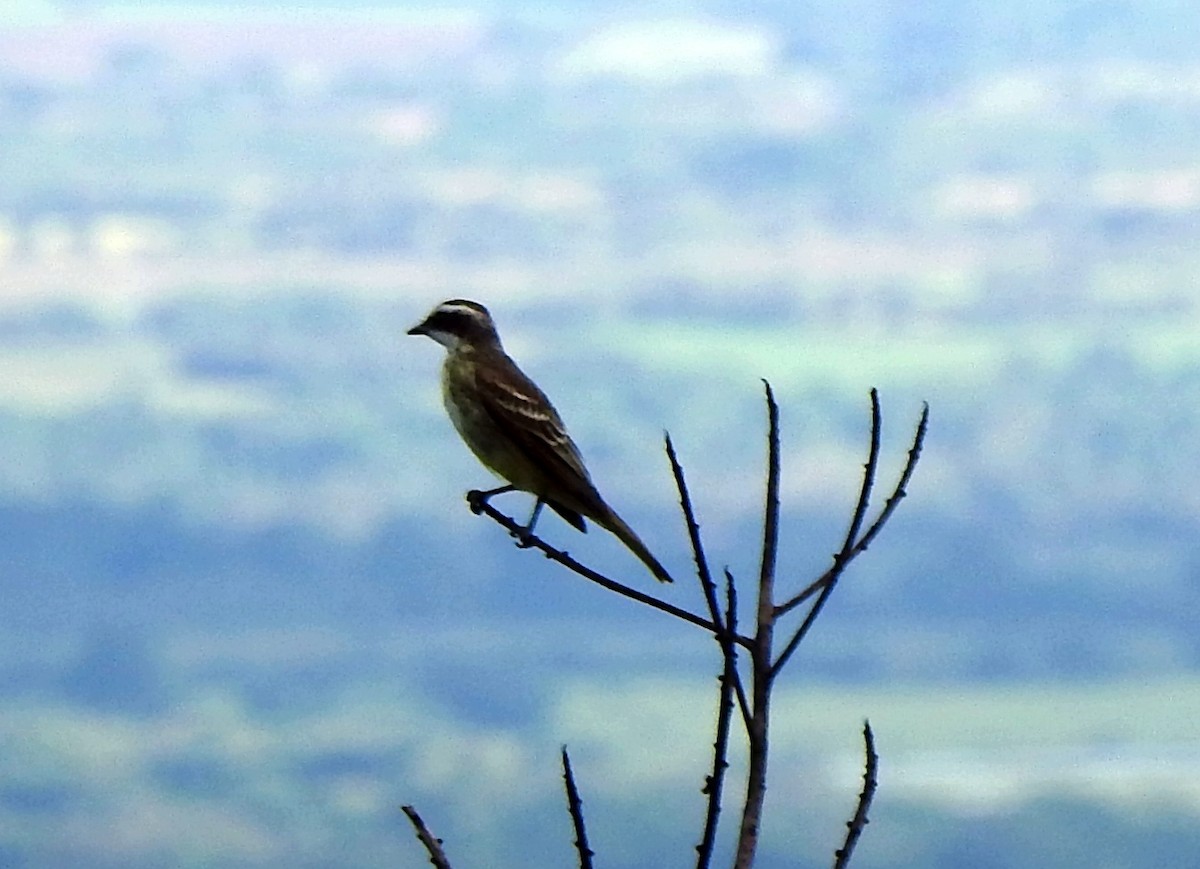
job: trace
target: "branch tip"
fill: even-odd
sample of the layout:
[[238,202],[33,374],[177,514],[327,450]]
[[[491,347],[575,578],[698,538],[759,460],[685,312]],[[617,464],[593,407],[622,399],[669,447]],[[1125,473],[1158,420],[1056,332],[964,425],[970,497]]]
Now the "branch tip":
[[580,869],[592,869],[592,858],[595,854],[590,848],[587,837],[581,800],[575,780],[568,753],[567,746],[563,745],[561,749],[561,759],[563,770],[563,775],[569,811],[575,834],[574,844],[578,855]]
[[864,720],[863,732],[864,754],[863,788],[858,798],[854,815],[846,822],[847,832],[841,847],[835,851],[834,869],[844,869],[848,866],[855,847],[864,829],[869,822],[868,812],[877,788],[878,755],[875,748],[873,731],[868,720]]
[[415,808],[411,805],[403,805],[400,810],[407,816],[415,831],[417,838],[425,848],[430,858],[429,862],[437,869],[452,869],[443,849],[443,839],[434,837]]

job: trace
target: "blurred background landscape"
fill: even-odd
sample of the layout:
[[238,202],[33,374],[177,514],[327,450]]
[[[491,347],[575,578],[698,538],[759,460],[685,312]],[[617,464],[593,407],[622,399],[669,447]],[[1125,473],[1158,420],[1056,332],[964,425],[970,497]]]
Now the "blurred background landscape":
[[[780,583],[797,590],[826,568],[849,519],[867,446],[870,387],[881,389],[885,423],[883,481],[897,475],[924,399],[933,411],[926,453],[894,522],[849,574],[779,692],[763,868],[828,865],[858,791],[860,722],[870,717],[882,756],[880,790],[856,867],[1159,867],[1200,861],[1200,268],[1200,8],[1171,2],[699,2],[228,3],[7,0],[0,28],[0,867],[426,866],[397,806],[415,802],[461,867],[569,866],[574,858],[558,778],[558,746],[570,745],[597,849],[607,867],[684,866],[698,835],[718,657],[704,637],[568,576],[465,510],[462,493],[490,482],[444,420],[437,385],[441,348],[402,334],[442,298],[471,297],[490,306],[510,351],[557,402],[601,489],[681,580],[690,558],[661,438],[669,429],[686,468],[712,560],[748,580],[756,566],[765,424],[760,378],[770,379],[782,406],[785,506]],[[612,538],[545,518],[541,532],[574,555],[646,589],[652,581]],[[685,580],[666,594],[696,608],[699,593]],[[523,519],[528,498],[496,502]]]

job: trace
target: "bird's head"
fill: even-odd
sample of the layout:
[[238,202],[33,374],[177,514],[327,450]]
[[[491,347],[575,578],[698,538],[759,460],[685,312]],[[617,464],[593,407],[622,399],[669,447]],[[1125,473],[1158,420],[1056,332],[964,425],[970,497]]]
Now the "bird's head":
[[454,299],[443,302],[433,309],[422,322],[408,330],[407,334],[428,336],[451,351],[500,343],[492,318],[483,305],[468,300]]

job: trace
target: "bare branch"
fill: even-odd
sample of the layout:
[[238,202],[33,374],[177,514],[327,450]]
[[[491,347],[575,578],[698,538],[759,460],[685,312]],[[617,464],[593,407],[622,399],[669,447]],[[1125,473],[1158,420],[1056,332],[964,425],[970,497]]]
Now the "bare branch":
[[[730,611],[733,620],[731,624],[728,616],[723,619],[717,597],[717,592],[703,547],[700,531],[681,464],[678,459],[669,432],[664,437],[666,450],[680,498],[680,503],[692,548],[698,576],[713,623],[723,625],[725,631],[715,636],[722,648],[723,657],[732,653],[726,646],[729,642],[737,642],[736,611]],[[744,720],[749,722],[749,708],[743,683],[735,662],[731,670],[732,678]],[[732,584],[732,578],[726,569],[727,582]],[[731,605],[736,607],[736,591]]]
[[738,838],[734,869],[751,869],[755,859],[765,798],[772,671],[771,662],[775,609],[773,597],[778,538],[780,460],[779,412],[770,384],[764,381],[768,414],[768,468],[754,644],[751,648],[752,672],[751,720],[747,728],[748,762],[746,792]]
[[[701,842],[697,847],[697,869],[707,869],[711,862],[722,801],[724,778],[729,765],[727,759],[729,736],[735,692],[743,692],[737,668],[736,646],[728,639],[728,632],[722,639],[724,669],[719,679],[720,685],[716,734],[713,746],[713,764],[702,791],[708,798],[705,821]],[[737,630],[737,602],[735,585],[731,573],[726,569],[726,604],[725,623],[730,633]],[[744,694],[740,693],[739,698],[745,723],[749,728],[749,713]]]
[[[551,546],[538,536],[527,533],[523,526],[488,503],[478,500],[479,493],[473,490],[467,493],[467,499],[473,512],[485,514],[520,539],[522,548],[537,548],[549,559],[566,567],[576,574],[618,594],[637,601],[699,627],[715,635],[720,635],[723,628],[719,625],[687,610],[618,582],[595,571],[571,557],[568,553]],[[752,640],[741,636],[735,636],[734,641],[749,648]]]
[[853,516],[842,545],[834,557],[834,565],[827,573],[811,584],[798,595],[781,605],[777,610],[777,615],[782,615],[807,598],[829,582],[832,577],[843,569],[850,559],[850,553],[854,548],[868,507],[877,469],[880,449],[882,421],[877,389],[873,388],[870,390],[871,412],[870,442],[868,459],[864,466],[863,478]]
[[853,517],[840,550],[840,557],[843,563],[848,552],[853,549],[869,505],[871,492],[873,488],[880,452],[881,433],[882,423],[880,406],[877,389],[870,389],[871,412],[871,422],[869,455],[864,467],[863,481]]
[[907,488],[920,456],[928,426],[929,412],[928,403],[923,403],[922,411],[912,445],[909,450],[905,467],[892,494],[888,499],[878,518],[861,538],[848,556],[847,561],[866,550],[888,520],[900,502],[907,494]]
[[854,816],[847,823],[847,833],[842,847],[835,852],[834,869],[844,869],[848,866],[856,844],[869,820],[867,815],[877,787],[877,778],[878,756],[875,749],[873,733],[869,721],[865,721],[863,731],[865,758],[863,781],[863,788],[859,796]]
[[[907,493],[906,489],[920,455],[928,425],[928,403],[923,408],[906,463],[895,488],[877,519],[863,536],[849,548],[845,547],[835,555],[833,566],[815,583],[811,585],[799,596],[776,610],[781,615],[812,589],[819,589],[819,594],[802,623],[772,666],[772,674],[776,676],[798,647],[821,611],[841,575],[854,557],[865,551]],[[872,390],[873,415],[871,456],[866,467],[862,492],[867,493],[870,488],[865,478],[874,476],[874,466],[877,462],[879,430],[881,426],[875,390]]]
[[570,815],[574,826],[575,838],[574,842],[578,855],[580,869],[592,869],[592,859],[594,853],[589,846],[585,826],[582,804],[573,774],[567,749],[565,745],[561,748],[561,755],[564,781]]
[[406,805],[401,808],[410,821],[414,828],[418,839],[425,848],[430,858],[430,863],[437,869],[453,869],[442,848],[443,841],[433,836],[414,807],[410,805]]
[[836,573],[830,580],[823,585],[816,600],[799,627],[790,639],[771,668],[772,677],[777,676],[808,633],[836,585]]
[[720,620],[716,589],[703,548],[701,537],[683,470],[676,453],[669,433],[665,433],[664,438],[665,448],[679,495],[681,509],[684,516],[697,573],[713,622],[717,624]]
[[824,587],[836,573],[836,564],[807,586],[798,594],[776,608],[776,616],[781,617],[810,598]]
[[[929,408],[927,402],[923,408],[905,466],[895,487],[879,516],[863,536],[848,549],[844,547],[834,557],[834,563],[826,572],[797,595],[778,607],[775,614],[782,615],[804,602],[818,592],[835,582],[851,561],[867,549],[889,519],[901,500],[907,495],[906,490],[919,459],[928,425]],[[871,442],[875,442],[874,429]],[[868,488],[864,482],[864,491]]]
[[[733,686],[745,727],[750,728],[751,712],[743,681],[737,663],[737,649],[731,644],[728,649],[728,657],[732,660]],[[724,571],[726,582],[726,609],[725,622],[729,632],[728,636],[736,636],[737,625],[738,601],[735,579],[727,567]]]
[[[717,635],[718,642],[722,643],[723,654],[729,654],[724,648],[727,640],[737,641],[736,625],[721,617],[720,606],[717,600],[716,589],[703,547],[699,526],[696,520],[683,469],[679,461],[669,434],[665,434],[665,447],[680,498],[680,506],[684,515],[698,576],[713,623],[724,625],[725,633]],[[749,709],[740,673],[735,665],[732,669],[732,676],[744,719],[749,720]],[[732,578],[726,570],[727,581],[732,582]],[[736,593],[732,605],[736,606]]]
[[[873,487],[879,458],[882,422],[877,390],[872,388],[870,394],[872,410],[869,455],[864,467],[863,479],[855,509],[847,534],[841,547],[834,557],[834,564],[818,586],[820,594],[798,629],[786,645],[773,666],[773,672],[777,674],[799,645],[819,614],[837,582],[838,578],[850,561],[857,537],[869,505],[870,494]],[[785,604],[776,610],[777,615],[787,611]]]
[[764,380],[769,422],[768,443],[768,474],[764,515],[763,540],[761,554],[759,586],[757,647],[762,648],[765,638],[768,651],[770,635],[763,637],[761,628],[773,625],[775,610],[773,601],[775,568],[778,546],[780,457],[779,412],[770,384]]

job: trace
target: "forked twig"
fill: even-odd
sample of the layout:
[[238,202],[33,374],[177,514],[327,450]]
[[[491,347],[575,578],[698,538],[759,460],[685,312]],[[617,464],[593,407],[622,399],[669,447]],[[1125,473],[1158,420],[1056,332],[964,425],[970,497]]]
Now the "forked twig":
[[453,869],[442,848],[442,840],[434,837],[414,807],[410,805],[405,805],[400,808],[408,818],[413,826],[417,837],[424,847],[429,855],[431,864],[438,869]]
[[875,749],[873,733],[869,721],[865,721],[863,731],[865,760],[863,778],[863,787],[858,799],[855,813],[851,820],[847,822],[847,833],[841,848],[835,851],[834,869],[845,869],[848,865],[855,847],[864,829],[869,822],[868,814],[878,783],[877,777],[878,757]]
[[[802,623],[790,639],[772,666],[772,676],[777,675],[793,654],[809,631],[835,587],[839,578],[853,558],[865,551],[907,493],[906,489],[920,455],[928,424],[928,405],[924,404],[907,460],[896,486],[877,519],[856,543],[849,534],[842,548],[834,557],[834,564],[818,581],[811,584],[801,594],[776,608],[776,614],[782,615],[816,591],[818,596]],[[861,524],[861,517],[866,511],[878,459],[878,447],[881,425],[876,392],[872,389],[872,418],[871,453],[864,472],[864,480],[850,531],[857,533],[856,523]]]
[[[868,548],[870,544],[882,529],[900,502],[907,494],[906,489],[914,471],[922,449],[928,425],[929,405],[923,402],[921,416],[908,455],[907,462],[895,488],[877,519],[855,544],[847,551],[839,551],[834,563],[823,575],[811,583],[802,592],[777,607],[777,615],[783,615],[802,603],[841,574],[849,563]],[[873,425],[872,444],[875,439],[873,413]],[[872,389],[873,403],[875,393]],[[864,484],[863,491],[868,491]]]
[[574,844],[578,855],[580,869],[592,869],[592,858],[594,854],[589,845],[585,827],[582,804],[576,784],[566,746],[561,748],[561,754],[564,782],[569,810],[573,825],[575,834]]
[[842,545],[834,557],[834,564],[826,574],[806,588],[804,592],[779,607],[776,614],[782,615],[807,597],[810,591],[816,591],[833,581],[845,568],[852,556],[862,524],[869,506],[870,497],[874,484],[880,451],[882,421],[877,389],[873,387],[870,391],[871,413],[870,439],[868,458],[864,466],[863,478],[852,519]]
[[867,550],[871,543],[891,516],[900,502],[907,494],[907,488],[921,453],[928,426],[929,414],[929,403],[922,403],[922,411],[912,444],[909,450],[905,467],[892,494],[885,503],[884,507],[877,519],[857,543],[849,556],[851,558]]

